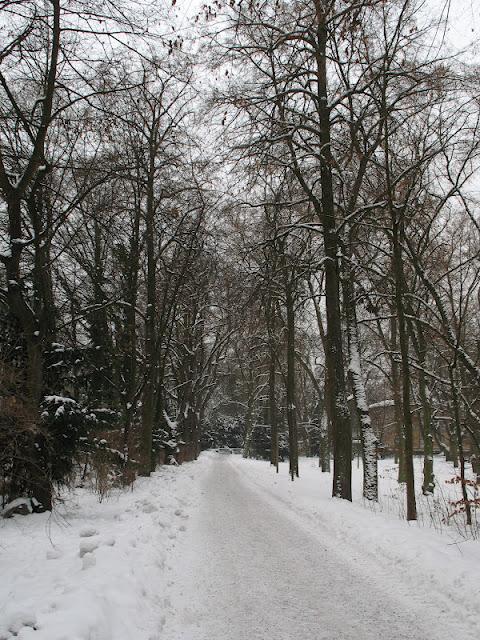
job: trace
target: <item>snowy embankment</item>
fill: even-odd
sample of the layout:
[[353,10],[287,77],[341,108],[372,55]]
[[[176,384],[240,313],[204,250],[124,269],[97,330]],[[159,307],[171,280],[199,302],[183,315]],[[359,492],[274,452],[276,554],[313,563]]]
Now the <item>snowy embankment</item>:
[[179,468],[163,467],[149,479],[138,479],[132,491],[115,492],[100,504],[96,496],[80,488],[67,497],[54,515],[43,514],[0,520],[0,639],[71,640],[146,640],[159,637],[168,605],[165,599],[172,579],[172,559],[176,547],[189,525],[189,511],[198,500],[196,488],[206,465],[193,463]]

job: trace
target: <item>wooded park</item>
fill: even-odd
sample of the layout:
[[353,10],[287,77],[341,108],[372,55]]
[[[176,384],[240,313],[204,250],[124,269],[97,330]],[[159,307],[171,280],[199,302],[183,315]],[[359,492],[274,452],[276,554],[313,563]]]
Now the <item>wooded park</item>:
[[479,94],[478,65],[467,56],[451,55],[445,47],[449,2],[430,13],[425,2],[413,0],[218,2],[199,8],[188,25],[180,26],[175,7],[138,2],[12,1],[2,1],[0,194],[1,198],[1,377],[0,458],[3,504],[30,497],[37,508],[50,510],[63,487],[86,481],[102,493],[150,474],[158,463],[176,464],[197,458],[202,447],[216,447],[223,439],[278,466],[279,456],[288,460],[291,478],[298,476],[298,453],[318,456],[323,471],[333,465],[332,496],[351,500],[352,437],[362,454],[365,499],[378,499],[377,457],[387,453],[399,461],[399,481],[406,484],[408,520],[416,519],[413,455],[423,455],[423,494],[434,493],[433,453],[444,453],[458,469],[467,524],[479,501],[468,494],[466,465],[478,465],[480,429],[479,225],[478,210]]

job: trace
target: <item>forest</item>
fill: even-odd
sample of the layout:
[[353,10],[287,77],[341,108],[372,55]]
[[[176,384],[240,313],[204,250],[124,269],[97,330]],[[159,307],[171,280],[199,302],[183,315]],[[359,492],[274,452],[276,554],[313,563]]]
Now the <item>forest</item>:
[[[220,0],[196,7],[143,0],[0,0],[0,492],[3,510],[50,511],[72,486],[90,486],[100,497],[152,474],[159,465],[184,466],[206,449],[240,448],[244,456],[268,461],[276,471],[285,459],[292,482],[299,476],[299,456],[317,457],[322,472],[331,474],[331,496],[352,501],[352,459],[362,459],[364,500],[378,500],[378,460],[389,455],[398,463],[398,481],[405,486],[406,520],[416,520],[418,492],[431,496],[436,490],[434,459],[441,454],[452,462],[460,494],[455,509],[469,528],[477,522],[480,469],[480,227],[479,206],[480,98],[479,67],[466,44],[460,56],[446,47],[450,1],[409,0]],[[421,487],[415,484],[414,459],[422,457]]]

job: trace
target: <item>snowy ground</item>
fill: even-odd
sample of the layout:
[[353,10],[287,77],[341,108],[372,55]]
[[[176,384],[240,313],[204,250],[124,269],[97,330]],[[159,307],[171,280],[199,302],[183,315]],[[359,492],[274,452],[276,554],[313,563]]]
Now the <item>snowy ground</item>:
[[[460,471],[454,468],[452,463],[446,462],[443,456],[434,457],[435,492],[433,496],[422,496],[422,487],[423,457],[414,457],[415,480],[417,499],[418,525],[422,527],[432,527],[451,537],[453,541],[459,541],[465,538],[480,537],[480,513],[473,511],[473,517],[474,524],[473,529],[466,531],[464,514],[454,516],[455,508],[452,504],[462,498],[460,483],[452,483],[452,480],[459,477]],[[392,457],[379,461],[379,503],[370,504],[365,503],[366,507],[396,516],[401,519],[405,519],[406,513],[405,485],[397,483],[398,465],[394,464]],[[362,465],[355,461],[353,468],[353,493],[355,501],[362,501]],[[303,474],[313,482],[318,482],[314,463],[306,458],[303,462]],[[331,490],[331,478],[328,476],[320,479],[322,495],[328,497]],[[468,463],[466,473],[468,479],[474,480],[474,475]],[[468,490],[470,498],[479,497],[472,488],[468,486]]]
[[[284,464],[277,477],[266,463],[207,453],[198,461],[176,469],[164,467],[150,479],[137,482],[133,491],[115,495],[101,504],[85,491],[77,491],[54,517],[35,515],[0,522],[0,639],[71,640],[258,640],[265,638],[314,640],[401,640],[412,637],[416,640],[469,640],[478,637],[480,542],[464,540],[453,527],[442,532],[401,521],[393,462],[381,461],[381,504],[374,513],[364,507],[360,498],[354,505],[329,498],[331,480],[319,471],[313,460],[301,460],[301,479],[291,484]],[[453,470],[439,462],[437,475],[451,477]],[[357,485],[361,470],[354,470]]]
[[133,490],[115,494],[99,505],[97,497],[84,490],[77,490],[53,516],[42,514],[0,521],[0,640],[32,638],[38,640],[147,640],[159,638],[169,608],[168,593],[172,577],[172,562],[177,544],[189,526],[189,514],[198,502],[199,484],[206,465],[198,464],[178,468],[164,467],[149,479],[138,479]]

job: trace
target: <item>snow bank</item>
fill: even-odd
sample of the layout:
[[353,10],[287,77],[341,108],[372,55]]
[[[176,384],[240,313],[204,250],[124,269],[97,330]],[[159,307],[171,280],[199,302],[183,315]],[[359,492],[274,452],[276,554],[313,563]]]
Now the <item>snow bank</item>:
[[173,579],[170,560],[177,544],[188,527],[189,510],[198,500],[197,492],[198,478],[208,467],[209,461],[207,457],[201,464],[191,463],[178,468],[163,467],[149,479],[139,479],[132,490],[113,494],[108,501],[99,504],[95,496],[82,489],[67,497],[55,515],[43,514],[23,517],[19,516],[0,522],[0,640],[35,638],[40,640],[150,640],[157,638],[164,624],[169,586]]

